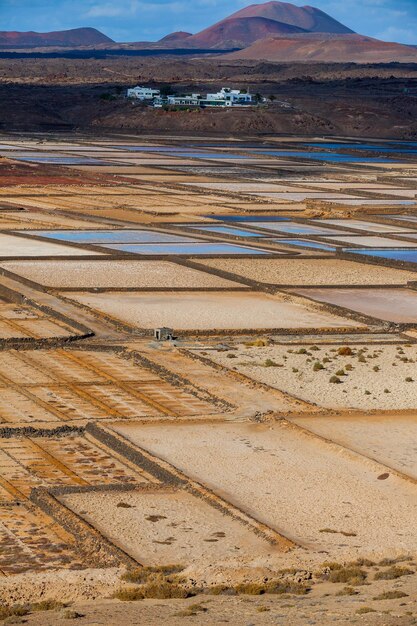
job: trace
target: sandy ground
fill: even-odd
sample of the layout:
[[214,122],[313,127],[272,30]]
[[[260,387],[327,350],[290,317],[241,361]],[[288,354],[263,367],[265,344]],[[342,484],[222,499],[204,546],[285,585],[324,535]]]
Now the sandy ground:
[[347,319],[293,302],[289,298],[257,293],[225,293],[221,292],[203,293],[176,293],[163,292],[153,293],[71,294],[71,299],[130,324],[149,329],[164,326],[179,330],[204,329],[214,329],[311,328],[354,328],[362,325]]
[[405,289],[382,289],[373,290],[353,289],[301,289],[296,291],[297,294],[311,298],[315,300],[347,308],[362,314],[368,315],[378,319],[398,323],[412,323],[416,322],[417,310],[417,292]]
[[[324,407],[338,409],[408,409],[415,408],[417,395],[417,378],[416,374],[417,346],[410,347],[390,345],[378,345],[366,347],[361,360],[361,346],[354,346],[352,356],[337,355],[338,347],[321,345],[319,350],[309,350],[310,345],[302,348],[295,346],[278,345],[262,347],[248,347],[241,344],[233,347],[227,352],[211,350],[207,353],[208,358],[229,368],[234,368],[253,379]],[[341,371],[346,375],[337,376],[342,384],[331,383],[330,378]],[[316,361],[322,365],[323,369],[314,371]],[[406,382],[409,377],[414,382]]]
[[[372,601],[375,594],[380,593],[378,586],[374,584],[370,589],[361,588],[359,595],[340,597],[335,596],[342,586],[338,585],[326,586],[322,593],[312,596],[211,597],[202,595],[186,600],[147,600],[138,602],[124,603],[113,600],[90,602],[78,602],[70,608],[82,616],[75,621],[82,626],[104,624],[110,626],[159,626],[164,623],[173,626],[183,626],[189,624],[211,626],[227,623],[237,626],[273,626],[280,625],[291,626],[349,624],[357,623],[372,626],[415,626],[415,595],[411,592],[408,597],[397,600]],[[49,612],[35,613],[23,619],[31,626],[53,626],[67,621],[62,619],[65,611],[50,611]],[[365,606],[374,610],[360,615],[355,613]],[[409,591],[410,583],[400,583],[399,588]]]
[[392,475],[386,480],[377,480],[383,472],[383,466],[353,455],[337,446],[323,443],[314,437],[299,432],[297,428],[283,424],[258,425],[247,423],[218,423],[214,424],[167,424],[162,432],[158,426],[120,425],[116,429],[135,443],[168,461],[259,520],[310,549],[309,557],[323,549],[330,558],[354,558],[364,553],[378,555],[386,551],[395,553],[415,550],[414,528],[417,522],[417,503],[413,485]]
[[60,262],[42,261],[31,261],[27,262],[6,262],[0,265],[5,269],[33,281],[46,286],[80,289],[87,288],[113,288],[117,287],[132,288],[216,288],[239,287],[239,284],[202,272],[186,267],[163,261],[64,261]]
[[256,535],[242,524],[218,510],[204,501],[183,490],[176,491],[164,490],[152,492],[102,493],[74,494],[61,497],[62,501],[125,551],[144,565],[158,566],[162,563],[178,563],[200,571],[225,568],[239,568],[256,564],[278,550]]
[[35,240],[29,238],[17,237],[6,234],[0,234],[0,257],[32,257],[55,256],[86,256],[99,255],[102,254],[69,246]]
[[311,418],[296,417],[293,421],[305,428],[342,445],[358,451],[402,472],[417,480],[417,419],[415,415],[407,416],[396,415],[390,416],[369,416],[329,417],[322,417],[318,416]]
[[330,258],[313,260],[299,259],[230,259],[226,261],[221,259],[209,259],[198,262],[212,268],[232,273],[256,281],[273,284],[300,285],[368,285],[405,284],[409,281],[417,280],[417,273],[383,267]]

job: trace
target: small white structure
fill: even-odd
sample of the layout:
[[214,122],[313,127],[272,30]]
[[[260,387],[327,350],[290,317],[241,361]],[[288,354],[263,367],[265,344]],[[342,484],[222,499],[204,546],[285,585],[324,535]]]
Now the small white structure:
[[160,90],[153,89],[148,87],[138,86],[127,90],[127,97],[137,99],[142,101],[151,100],[155,98],[160,97]]
[[169,341],[174,339],[174,333],[173,329],[166,327],[160,327],[162,328],[158,328],[154,329],[154,338],[158,341]]

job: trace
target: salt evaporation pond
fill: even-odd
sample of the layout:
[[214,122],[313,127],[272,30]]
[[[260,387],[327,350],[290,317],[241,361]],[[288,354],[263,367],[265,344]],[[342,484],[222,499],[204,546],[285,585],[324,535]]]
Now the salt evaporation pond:
[[135,244],[148,243],[185,243],[198,242],[198,240],[191,237],[179,236],[172,234],[160,233],[155,231],[135,230],[105,231],[31,231],[31,233],[40,236],[61,241],[76,243],[94,244],[113,243],[131,243]]

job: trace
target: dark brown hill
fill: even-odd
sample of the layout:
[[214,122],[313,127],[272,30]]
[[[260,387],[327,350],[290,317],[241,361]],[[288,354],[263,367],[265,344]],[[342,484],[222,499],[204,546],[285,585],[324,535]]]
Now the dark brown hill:
[[34,32],[0,31],[0,45],[14,47],[34,47],[57,46],[88,46],[109,43],[114,43],[113,40],[94,28],[79,28],[70,30],[42,33]]
[[182,31],[178,31],[169,34],[161,39],[160,39],[158,43],[169,43],[167,44],[176,43],[180,43],[192,36],[192,33],[190,33]]

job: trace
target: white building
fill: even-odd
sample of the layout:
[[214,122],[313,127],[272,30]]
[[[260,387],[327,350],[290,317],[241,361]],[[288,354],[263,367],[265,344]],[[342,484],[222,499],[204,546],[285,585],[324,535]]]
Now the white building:
[[189,95],[181,95],[183,96],[169,95],[167,97],[167,104],[173,106],[171,105],[188,106],[199,106],[202,98],[201,94],[193,94]]
[[206,99],[207,103],[213,102],[222,101],[223,106],[248,105],[252,103],[252,95],[246,92],[242,92],[239,90],[233,90],[229,88],[222,88],[218,93],[207,94]]
[[152,100],[160,96],[160,90],[158,90],[147,87],[136,86],[136,87],[127,90],[127,98],[134,98],[143,101],[148,100]]

